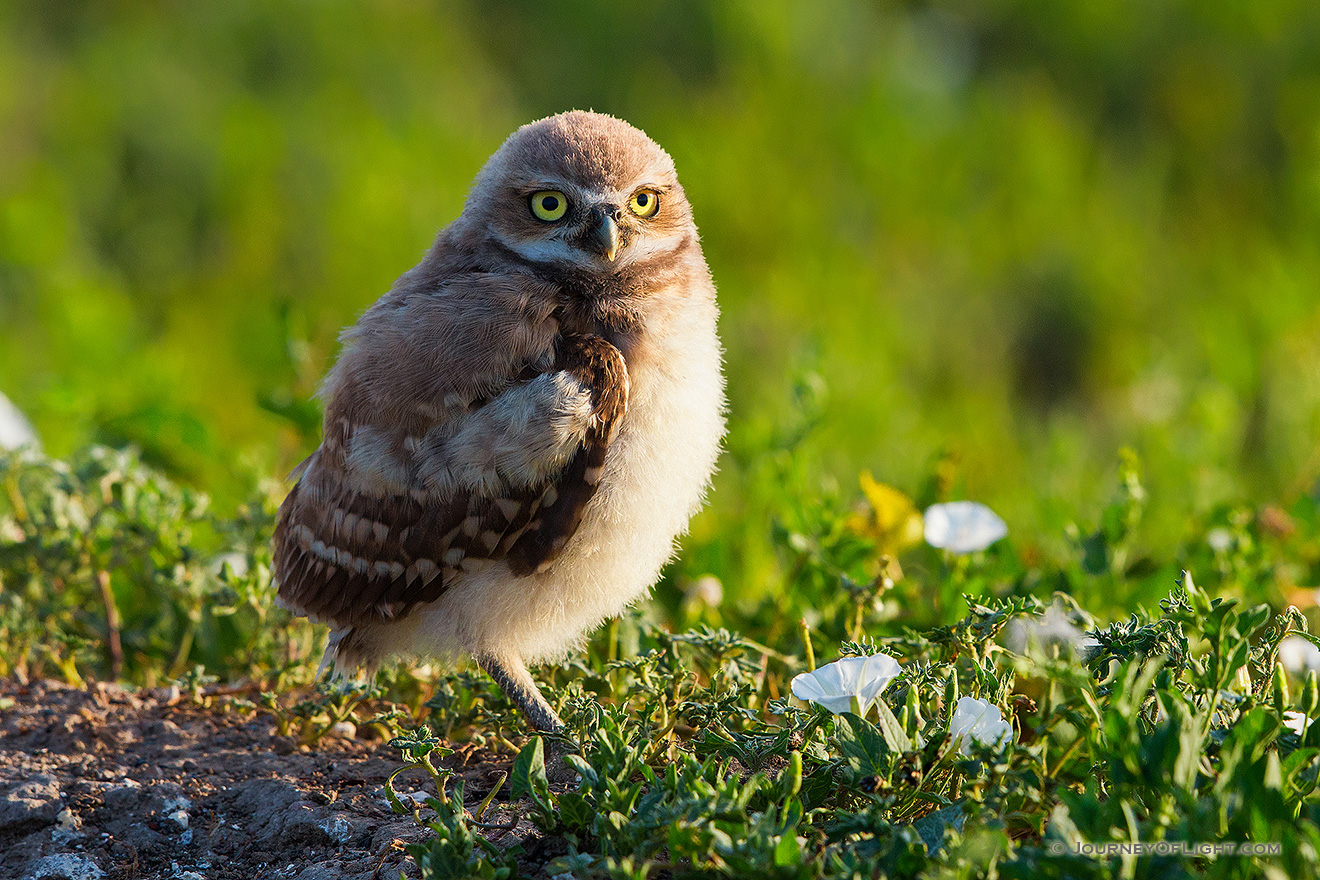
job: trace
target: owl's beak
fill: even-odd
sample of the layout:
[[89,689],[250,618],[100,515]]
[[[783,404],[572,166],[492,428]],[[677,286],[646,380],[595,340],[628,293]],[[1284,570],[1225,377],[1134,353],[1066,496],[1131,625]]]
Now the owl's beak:
[[611,262],[614,261],[619,250],[620,238],[618,226],[614,218],[608,212],[601,212],[594,218],[595,224],[589,234],[588,240],[597,252]]

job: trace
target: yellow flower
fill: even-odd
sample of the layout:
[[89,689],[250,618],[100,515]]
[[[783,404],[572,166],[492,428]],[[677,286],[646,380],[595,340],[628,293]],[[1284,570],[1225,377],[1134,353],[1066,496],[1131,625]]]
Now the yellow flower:
[[877,542],[877,550],[882,554],[896,556],[923,541],[923,519],[911,498],[896,488],[876,481],[869,471],[862,471],[859,481],[870,510],[854,516],[850,521],[850,526],[855,532],[874,538]]

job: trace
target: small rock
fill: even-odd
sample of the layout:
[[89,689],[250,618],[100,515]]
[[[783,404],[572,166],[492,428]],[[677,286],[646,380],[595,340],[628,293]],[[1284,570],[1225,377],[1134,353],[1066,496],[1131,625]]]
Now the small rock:
[[88,856],[70,853],[60,853],[46,856],[37,861],[27,876],[31,880],[101,880],[105,875],[103,870]]
[[66,843],[72,839],[79,836],[82,823],[81,819],[70,809],[66,807],[57,814],[56,826],[52,831],[52,839],[59,843]]
[[0,798],[0,834],[19,831],[26,825],[45,826],[55,822],[62,808],[58,785],[51,777],[42,775],[16,786]]
[[298,744],[295,738],[290,736],[278,736],[273,739],[272,746],[272,751],[277,755],[288,755],[293,753],[298,750]]
[[286,849],[302,844],[318,845],[330,841],[331,836],[326,827],[325,812],[306,800],[300,800],[290,805],[284,815],[279,840]]
[[357,730],[355,723],[348,721],[341,721],[334,724],[329,731],[330,736],[348,740],[355,739]]
[[340,815],[335,815],[320,821],[320,826],[330,839],[334,842],[341,845],[346,844],[352,836],[352,828],[344,817]]
[[176,743],[184,738],[184,733],[178,725],[167,719],[161,719],[147,726],[143,735],[158,741]]
[[146,793],[140,783],[130,778],[124,778],[120,784],[105,791],[103,797],[107,807],[116,813],[122,815],[135,810],[145,797]]
[[160,810],[166,819],[172,822],[182,829],[189,827],[189,814],[192,804],[188,797],[177,794],[164,801]]
[[373,828],[373,823],[342,812],[336,812],[319,821],[319,826],[333,843],[339,846],[355,846],[364,847],[369,845]]

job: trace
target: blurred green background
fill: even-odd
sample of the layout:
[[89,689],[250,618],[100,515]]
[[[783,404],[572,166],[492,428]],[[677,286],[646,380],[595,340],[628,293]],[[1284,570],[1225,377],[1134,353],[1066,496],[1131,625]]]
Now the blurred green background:
[[721,295],[730,392],[730,444],[709,510],[698,522],[688,566],[740,582],[739,552],[720,550],[721,534],[763,535],[761,460],[811,409],[816,428],[789,452],[800,472],[853,496],[860,469],[918,496],[936,471],[956,473],[950,494],[989,502],[1023,543],[1062,541],[1063,524],[1109,499],[1119,448],[1131,446],[1145,461],[1150,539],[1181,534],[1217,503],[1290,501],[1314,489],[1320,470],[1320,13],[1315,0],[1063,2],[537,3],[481,2],[0,3],[0,388],[33,419],[49,453],[62,455],[89,441],[139,444],[149,460],[232,506],[261,475],[286,473],[319,439],[314,389],[336,353],[336,334],[409,268],[457,211],[480,164],[518,124],[572,107],[611,112],[646,130],[676,158]]

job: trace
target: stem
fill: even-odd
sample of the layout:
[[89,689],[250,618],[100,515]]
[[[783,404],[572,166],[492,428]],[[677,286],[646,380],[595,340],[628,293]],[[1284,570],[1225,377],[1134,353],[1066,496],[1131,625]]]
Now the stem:
[[177,678],[182,675],[196,635],[203,609],[200,598],[195,598],[193,604],[188,613],[188,624],[185,630],[175,657],[170,668],[170,678]]
[[801,639],[804,645],[804,649],[806,657],[807,671],[815,671],[816,665],[809,627],[805,618],[802,618],[799,625]]
[[190,618],[189,623],[183,634],[168,674],[170,679],[177,679],[182,675],[184,666],[190,653],[195,636],[196,622]]
[[504,748],[508,753],[516,755],[520,752],[519,747],[514,744],[511,740],[506,737],[501,727],[497,727],[495,735],[496,742]]
[[1056,763],[1053,771],[1047,770],[1046,774],[1047,778],[1055,778],[1063,769],[1067,761],[1078,749],[1082,743],[1082,737],[1078,736],[1073,741],[1065,750],[1063,754]]
[[740,640],[749,647],[755,650],[757,653],[791,666],[797,664],[797,658],[786,655],[757,641],[740,635]]
[[488,807],[506,780],[508,775],[502,772],[496,784],[480,805],[473,818],[478,822],[482,821]]
[[357,703],[365,696],[365,692],[350,692],[342,696],[337,704],[332,704],[331,708],[327,713],[327,721],[323,726],[311,725],[302,738],[306,745],[315,745],[329,733],[337,723],[348,719]]
[[23,496],[20,492],[16,477],[12,476],[5,480],[5,487],[17,522],[24,523],[28,521],[28,513]]
[[106,569],[97,570],[96,577],[101,593],[101,597],[106,609],[108,634],[108,646],[110,657],[111,680],[118,680],[122,672],[123,664],[123,652],[121,638],[121,621],[115,598],[111,586],[110,574]]
[[509,822],[502,824],[489,823],[475,819],[470,820],[470,824],[474,825],[481,828],[486,831],[503,832],[513,831],[519,823],[520,818],[516,818]]
[[643,762],[648,764],[657,758],[661,752],[667,749],[670,745],[669,738],[677,724],[677,719],[663,725],[659,731],[652,733],[653,745],[643,756]]
[[445,789],[446,781],[449,775],[449,771],[442,771],[434,766],[431,760],[431,756],[429,753],[423,756],[423,763],[425,768],[430,775],[437,789],[438,795],[438,799],[443,803],[448,804],[449,800]]

